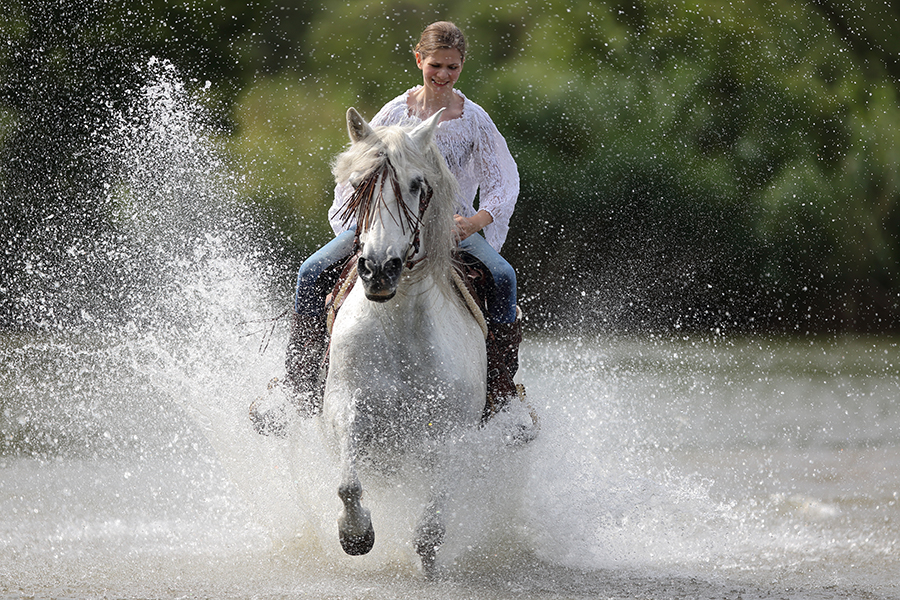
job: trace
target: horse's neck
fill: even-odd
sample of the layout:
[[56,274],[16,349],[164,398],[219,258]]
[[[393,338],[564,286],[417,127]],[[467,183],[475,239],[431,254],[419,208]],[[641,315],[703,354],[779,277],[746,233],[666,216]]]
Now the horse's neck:
[[444,281],[446,275],[438,273],[431,269],[418,268],[405,274],[398,289],[398,296],[407,303],[414,304],[424,302],[432,304],[437,300],[447,296],[446,292],[449,288]]
[[[369,323],[363,335],[374,335],[400,344],[402,348],[394,351],[404,355],[410,352],[428,352],[439,340],[435,338],[435,333],[456,318],[465,318],[460,312],[457,298],[445,292],[448,286],[438,286],[430,274],[417,274],[415,278],[404,276],[393,299],[383,303],[372,302],[364,298],[362,286],[355,286],[341,311],[339,318],[351,319],[350,323]],[[352,326],[353,331],[361,331]]]

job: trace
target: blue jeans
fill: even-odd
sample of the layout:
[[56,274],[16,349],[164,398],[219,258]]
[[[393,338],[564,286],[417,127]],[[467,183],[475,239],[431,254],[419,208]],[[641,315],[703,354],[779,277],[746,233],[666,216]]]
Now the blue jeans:
[[517,302],[516,293],[517,288],[515,271],[509,263],[480,235],[476,233],[463,240],[459,245],[460,250],[468,253],[480,261],[491,273],[494,283],[494,296],[486,298],[487,304],[489,321],[497,323],[513,323],[516,319],[516,306]]
[[[324,298],[336,281],[320,281],[324,272],[335,268],[349,257],[353,249],[355,233],[352,229],[338,235],[306,260],[300,267],[297,280],[294,309],[299,314],[312,317],[321,316],[325,309]],[[495,289],[493,297],[486,298],[490,322],[503,323],[514,323],[516,318],[516,275],[511,265],[478,234],[474,234],[461,242],[459,246],[461,250],[468,253],[483,263],[490,272],[493,278]]]
[[324,298],[336,281],[328,282],[320,282],[321,275],[328,269],[335,267],[347,259],[353,251],[355,236],[355,230],[348,230],[341,233],[312,255],[302,264],[298,272],[294,308],[297,313],[304,316],[314,317],[321,316],[325,309]]

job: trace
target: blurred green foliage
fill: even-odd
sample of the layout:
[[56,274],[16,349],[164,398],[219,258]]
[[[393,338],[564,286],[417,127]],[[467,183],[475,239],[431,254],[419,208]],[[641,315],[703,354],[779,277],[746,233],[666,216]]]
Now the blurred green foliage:
[[[325,217],[333,193],[328,164],[345,143],[344,112],[352,104],[370,118],[384,102],[421,81],[410,51],[424,25],[438,19],[452,19],[466,31],[470,47],[459,88],[490,112],[519,163],[523,189],[504,252],[519,272],[521,302],[533,322],[619,328],[820,331],[895,331],[900,329],[900,185],[897,170],[900,137],[898,8],[881,1],[670,2],[642,0],[603,3],[524,0],[500,3],[405,0],[318,2],[150,0],[139,3],[14,0],[0,31],[0,182],[5,196],[29,197],[21,172],[49,172],[58,156],[72,156],[73,148],[37,146],[24,164],[20,153],[51,119],[69,101],[53,97],[64,89],[81,113],[99,98],[115,104],[136,76],[133,66],[149,54],[173,61],[189,81],[213,83],[206,98],[227,133],[227,146],[246,173],[246,200],[277,224],[278,243],[297,261],[331,236]],[[89,196],[70,160],[56,170],[60,202]],[[21,239],[41,221],[39,211],[4,215]],[[86,148],[92,125],[72,116],[52,121],[73,130]]]

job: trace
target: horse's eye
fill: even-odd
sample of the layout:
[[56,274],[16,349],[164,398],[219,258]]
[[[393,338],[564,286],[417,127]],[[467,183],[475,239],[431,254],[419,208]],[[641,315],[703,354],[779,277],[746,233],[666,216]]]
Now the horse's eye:
[[423,177],[415,177],[411,182],[409,188],[411,194],[416,194],[422,189],[424,181]]

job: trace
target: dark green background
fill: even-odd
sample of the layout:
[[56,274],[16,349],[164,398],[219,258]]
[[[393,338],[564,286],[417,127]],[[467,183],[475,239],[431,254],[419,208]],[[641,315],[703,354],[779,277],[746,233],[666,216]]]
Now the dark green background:
[[425,24],[443,17],[457,22],[469,37],[470,50],[458,88],[489,111],[521,167],[522,190],[504,253],[519,272],[521,302],[532,323],[621,330],[782,331],[897,331],[900,327],[900,214],[898,208],[900,137],[898,8],[881,1],[656,2],[471,1],[293,2],[175,1],[99,2],[4,0],[0,31],[0,324],[10,327],[77,321],[79,312],[44,290],[68,286],[102,288],[107,278],[99,267],[73,268],[65,253],[76,240],[87,254],[101,251],[82,240],[102,238],[117,218],[96,196],[115,173],[91,143],[111,107],[122,105],[141,83],[141,66],[152,55],[172,62],[210,112],[236,167],[247,175],[241,202],[268,227],[271,253],[285,268],[275,290],[290,295],[290,272],[331,234],[324,217],[332,193],[328,161],[345,143],[343,113],[352,104],[370,118],[383,103],[421,80],[409,50]]

